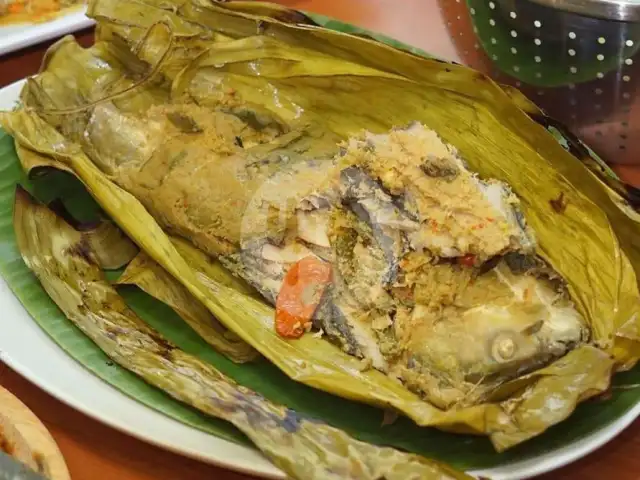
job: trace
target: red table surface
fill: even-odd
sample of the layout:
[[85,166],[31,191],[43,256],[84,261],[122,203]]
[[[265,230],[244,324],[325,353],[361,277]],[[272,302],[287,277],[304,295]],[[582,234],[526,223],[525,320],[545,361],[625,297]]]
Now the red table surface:
[[[192,480],[209,478],[223,480],[248,480],[252,477],[231,472],[179,456],[146,444],[112,429],[68,407],[0,364],[0,384],[15,394],[35,412],[50,430],[65,455],[73,480]],[[457,59],[457,53],[438,15],[436,0],[281,0],[277,2],[293,8],[320,13],[376,31],[380,32],[444,57]],[[539,479],[544,480],[558,479],[567,480],[600,480],[607,477],[619,480],[640,480],[640,422],[636,422],[613,441],[582,460]],[[0,87],[36,72],[48,44],[43,44],[0,58]],[[629,168],[617,170],[630,182],[640,185],[640,171]],[[75,34],[84,46],[92,43],[92,30]]]

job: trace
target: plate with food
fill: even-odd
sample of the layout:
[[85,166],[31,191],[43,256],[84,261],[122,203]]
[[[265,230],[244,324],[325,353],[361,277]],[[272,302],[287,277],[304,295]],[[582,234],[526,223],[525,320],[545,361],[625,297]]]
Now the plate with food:
[[99,419],[155,444],[231,468],[276,478],[468,478],[472,474],[498,479],[526,478],[559,467],[604,444],[639,414],[640,307],[637,276],[638,191],[623,182],[586,146],[516,90],[496,84],[482,74],[340,22],[261,2],[90,0],[87,15],[98,22],[96,43],[85,49],[68,36],[51,47],[40,73],[4,92],[2,155],[0,271],[7,285],[3,300],[15,315],[1,317],[3,331],[23,333],[0,338],[3,360],[56,396]]
[[1,0],[0,5],[0,55],[4,54],[77,31],[91,26],[94,22],[85,15],[86,7],[84,0]]

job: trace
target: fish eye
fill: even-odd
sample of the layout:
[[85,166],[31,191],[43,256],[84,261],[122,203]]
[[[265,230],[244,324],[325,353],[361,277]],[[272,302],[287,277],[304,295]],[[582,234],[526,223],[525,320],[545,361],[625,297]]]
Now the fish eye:
[[518,351],[518,346],[513,333],[501,333],[494,338],[491,344],[491,355],[494,360],[500,363],[507,362],[513,359]]

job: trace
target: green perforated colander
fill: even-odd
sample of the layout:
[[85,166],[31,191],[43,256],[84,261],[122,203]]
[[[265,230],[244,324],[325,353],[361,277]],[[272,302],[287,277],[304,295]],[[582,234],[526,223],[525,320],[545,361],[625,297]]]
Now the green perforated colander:
[[464,62],[488,74],[498,81],[518,88],[550,115],[566,125],[609,163],[640,164],[640,142],[633,141],[640,136],[640,104],[637,93],[640,82],[640,0],[465,0],[440,0],[441,8],[453,36],[474,40],[461,50]]

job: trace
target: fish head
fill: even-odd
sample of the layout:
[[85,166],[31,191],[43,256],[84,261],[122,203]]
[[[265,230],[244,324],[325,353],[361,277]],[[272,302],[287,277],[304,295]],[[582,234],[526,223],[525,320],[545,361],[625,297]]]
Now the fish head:
[[[416,306],[411,314],[410,325],[404,325],[405,350],[412,366],[437,377],[445,384],[455,389],[460,395],[450,397],[452,402],[477,401],[477,396],[485,395],[504,382],[539,369],[565,354],[579,344],[587,340],[589,330],[582,316],[565,297],[561,296],[548,284],[540,279],[528,276],[512,276],[508,285],[513,288],[510,295],[487,296],[483,301],[478,300],[475,306],[460,308],[454,304],[437,309]],[[519,289],[526,285],[530,293],[526,296],[519,296]],[[421,385],[408,385],[409,388],[422,390]],[[499,276],[495,275],[493,281],[499,282]]]
[[557,307],[552,309],[544,305],[533,305],[513,304],[508,306],[489,305],[465,312],[462,321],[466,323],[467,335],[476,340],[470,344],[470,349],[461,348],[459,355],[462,361],[463,371],[466,370],[465,380],[474,383],[484,378],[490,381],[498,378],[507,379],[533,370],[564,354],[584,339],[585,326],[582,318],[574,309]]

